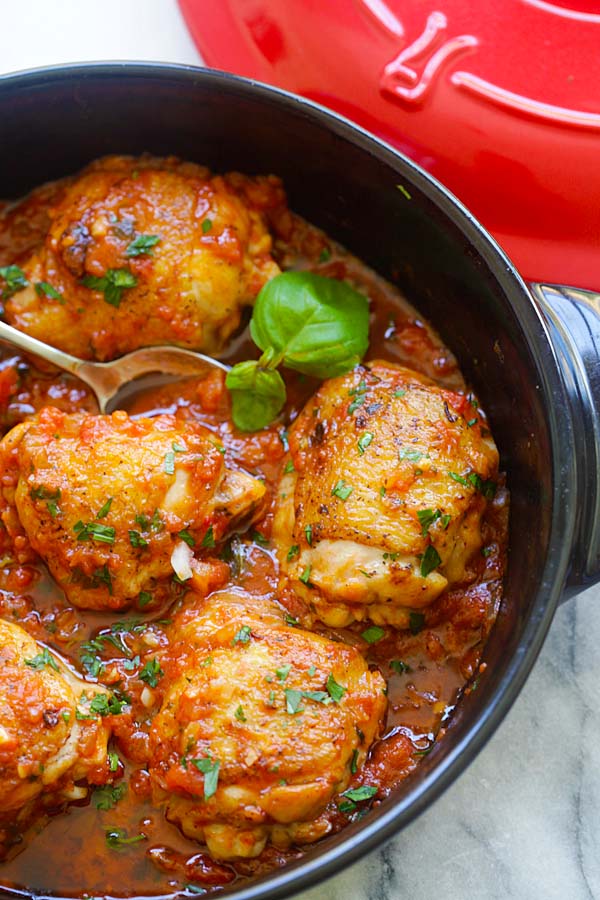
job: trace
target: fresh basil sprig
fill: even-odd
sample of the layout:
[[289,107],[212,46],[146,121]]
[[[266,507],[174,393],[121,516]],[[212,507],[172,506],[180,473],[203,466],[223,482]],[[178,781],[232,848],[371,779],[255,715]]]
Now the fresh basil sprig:
[[306,272],[295,271],[280,274],[265,284],[257,297],[250,326],[250,334],[263,353],[260,360],[237,363],[227,375],[226,384],[232,395],[232,416],[237,428],[246,431],[256,430],[270,423],[284,406],[286,396],[284,382],[276,369],[281,364],[305,374],[320,378],[332,377],[346,373],[360,362],[368,347],[369,311],[367,299],[345,282]]
[[286,391],[284,382],[278,371],[261,366],[259,361],[245,361],[235,365],[227,374],[226,385],[230,392],[232,400],[232,415],[236,427],[243,431],[253,431],[265,427],[276,417],[285,403]]

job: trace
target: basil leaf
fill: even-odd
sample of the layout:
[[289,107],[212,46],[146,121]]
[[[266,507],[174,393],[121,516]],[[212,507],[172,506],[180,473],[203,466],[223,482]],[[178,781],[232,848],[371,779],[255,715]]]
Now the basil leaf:
[[232,404],[232,416],[235,426],[242,431],[255,431],[268,425],[277,415],[283,407],[286,397],[285,385],[279,373],[272,369],[263,368],[257,361],[245,361],[236,364],[226,375],[226,385],[231,394]]
[[369,306],[366,298],[344,282],[307,272],[284,272],[266,283],[258,294],[250,326],[251,338],[264,351],[287,366],[308,375],[327,378],[346,373],[360,362],[367,349],[369,333]]

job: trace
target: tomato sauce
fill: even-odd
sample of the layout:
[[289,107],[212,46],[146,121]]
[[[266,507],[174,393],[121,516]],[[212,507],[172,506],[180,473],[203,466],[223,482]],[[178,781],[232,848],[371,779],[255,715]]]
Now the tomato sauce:
[[[86,798],[52,810],[11,848],[0,868],[0,887],[10,896],[24,890],[60,896],[191,896],[255,877],[309,851],[311,847],[281,851],[268,846],[258,859],[224,863],[213,861],[203,847],[189,840],[150,803],[150,780],[144,767],[148,754],[149,715],[143,683],[132,674],[132,660],[161,651],[163,670],[169,667],[168,625],[175,609],[185,601],[185,587],[175,585],[164,591],[161,606],[149,615],[88,612],[71,607],[42,564],[4,567],[0,558],[0,616],[17,623],[63,658],[76,672],[118,689],[131,700],[130,712],[112,717],[115,778],[119,796],[114,804],[102,788],[90,792]],[[484,522],[484,551],[472,562],[465,587],[445,593],[421,614],[411,631],[386,628],[384,638],[370,645],[361,636],[365,623],[343,629],[316,628],[324,634],[356,645],[387,679],[389,704],[384,736],[375,744],[363,770],[355,774],[352,786],[376,785],[384,798],[414,769],[436,740],[442,740],[447,723],[464,690],[473,689],[483,671],[480,665],[482,651],[501,603],[508,516],[507,490],[501,483]],[[368,357],[401,363],[428,375],[450,391],[467,391],[453,355],[398,292],[315,228],[289,214],[277,227],[274,257],[282,268],[306,268],[349,281],[371,298],[371,341]],[[264,478],[272,499],[281,461],[287,449],[287,429],[317,385],[315,380],[284,370],[288,398],[284,414],[277,423],[255,434],[241,434],[230,424],[228,396],[220,375],[145,389],[127,408],[131,415],[171,411],[178,419],[199,421],[221,436],[228,464]],[[4,346],[0,358],[0,422],[3,432],[46,404],[68,411],[96,411],[95,399],[84,385]],[[276,593],[278,578],[277,560],[269,540],[273,510],[269,506],[263,519],[222,547],[221,557],[228,566],[229,582],[259,596]],[[43,208],[53,188],[45,187],[32,196],[26,216],[0,219],[0,266],[15,262],[32,247],[45,225]],[[243,328],[225,355],[229,361],[259,356]],[[334,831],[343,827],[356,813],[342,812],[333,801],[326,812]],[[112,828],[140,838],[120,848],[112,848],[106,838]],[[161,682],[152,689],[154,703],[161,698]]]

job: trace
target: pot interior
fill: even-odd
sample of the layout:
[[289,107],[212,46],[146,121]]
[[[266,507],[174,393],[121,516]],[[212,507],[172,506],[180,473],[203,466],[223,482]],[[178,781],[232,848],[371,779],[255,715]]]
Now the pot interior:
[[480,689],[463,701],[446,736],[397,794],[369,817],[309,852],[307,859],[242,890],[239,896],[280,897],[333,871],[341,862],[366,850],[414,816],[470,760],[501,719],[522,684],[540,646],[560,590],[568,556],[572,511],[561,499],[568,490],[568,478],[558,476],[569,451],[569,434],[558,430],[562,385],[545,331],[518,276],[476,223],[421,170],[339,119],[283,94],[226,76],[175,67],[111,65],[76,67],[0,79],[0,119],[4,124],[0,153],[0,197],[16,197],[38,183],[70,173],[105,153],[176,155],[217,169],[277,174],[284,180],[290,207],[317,225],[405,291],[409,300],[432,322],[452,350],[488,412],[511,493],[511,539],[505,604],[484,655],[489,667]]

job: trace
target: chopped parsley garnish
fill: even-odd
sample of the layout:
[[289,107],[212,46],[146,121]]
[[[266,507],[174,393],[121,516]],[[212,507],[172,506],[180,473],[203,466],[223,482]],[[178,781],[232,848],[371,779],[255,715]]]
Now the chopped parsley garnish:
[[299,554],[299,546],[297,545],[293,545],[289,548],[287,556],[287,561],[290,562],[293,558]]
[[402,674],[407,673],[411,671],[411,667],[405,663],[401,660],[391,660],[389,664],[391,669],[398,674]]
[[495,495],[497,486],[493,480],[485,480],[481,478],[481,476],[476,473],[470,473],[467,477],[468,482],[487,499],[493,499]]
[[332,673],[330,673],[327,680],[326,686],[328,694],[334,702],[339,703],[343,697],[346,691],[346,688],[337,683]]
[[309,524],[305,526],[304,531],[305,537],[307,542],[309,546],[312,546],[312,526],[313,525]]
[[35,670],[43,669],[45,666],[49,666],[56,671],[59,671],[59,667],[47,648],[43,648],[43,650],[34,657],[30,659],[25,658],[25,665]]
[[139,678],[153,688],[157,686],[158,681],[163,677],[164,673],[157,658],[152,658],[145,663],[139,674]]
[[386,489],[385,486],[381,486],[379,490],[379,493],[382,498],[385,497],[386,493]]
[[347,790],[341,795],[356,803],[359,802],[370,799],[377,794],[378,788],[370,785],[363,785],[359,787]]
[[468,481],[463,477],[456,473],[449,470],[448,474],[452,479],[463,486],[468,487],[469,485]]
[[292,460],[288,460],[284,468],[284,473],[288,474],[296,470],[293,462]]
[[258,531],[254,530],[251,535],[253,541],[256,542],[260,546],[264,548],[269,547],[269,540],[262,534]]
[[43,485],[30,489],[30,496],[32,499],[51,500],[58,500],[61,496],[61,489],[51,490]]
[[115,694],[108,696],[103,693],[95,695],[90,704],[90,711],[103,717],[111,715],[119,715],[127,704],[127,700],[117,698]]
[[164,469],[165,473],[169,475],[173,475],[175,471],[175,454],[173,451],[169,451],[165,454],[164,461]]
[[125,252],[125,256],[129,258],[144,255],[153,256],[152,249],[161,239],[160,235],[140,234],[128,245]]
[[286,711],[290,714],[295,714],[304,710],[302,706],[301,708],[302,692],[303,691],[291,689],[286,689],[284,693],[286,701]]
[[478,418],[474,418],[467,421],[467,426],[469,427],[473,427],[478,422]]
[[104,664],[100,658],[92,653],[81,653],[80,660],[82,665],[85,670],[91,677],[96,678],[104,672],[105,668]]
[[105,785],[94,790],[93,799],[97,809],[105,811],[113,809],[117,803],[124,795],[126,791],[126,784],[119,784],[117,785]]
[[202,759],[193,759],[189,761],[204,775],[204,799],[208,800],[216,793],[219,775],[220,762],[207,757]]
[[407,461],[417,463],[422,459],[424,454],[418,450],[407,448],[402,448],[399,452],[399,459],[402,461],[406,460]]
[[211,525],[207,530],[200,544],[200,548],[211,548],[215,547],[215,542],[213,526]]
[[442,514],[440,509],[433,510],[429,508],[426,509],[418,510],[417,515],[422,531],[422,536],[427,536],[429,527],[441,518]]
[[363,801],[373,798],[376,794],[378,789],[376,787],[368,785],[364,785],[345,791],[341,796],[347,798],[338,807],[339,811],[345,813],[353,812],[357,807],[357,803]]
[[364,393],[357,394],[348,407],[348,414],[351,415],[358,409],[365,404],[366,396],[366,392]]
[[431,572],[439,566],[441,562],[441,558],[433,545],[429,545],[426,549],[421,559],[420,573],[423,578],[427,577]]
[[120,849],[128,845],[134,844],[140,841],[147,839],[145,834],[140,834],[130,837],[125,829],[117,828],[106,830],[105,837],[107,845],[112,849]]
[[307,671],[307,673],[309,677],[313,677],[314,676],[316,672],[316,668],[313,663],[313,665],[311,665]]
[[138,598],[138,606],[142,606],[142,609],[150,603],[152,602],[152,594],[148,591],[140,591]]
[[162,530],[162,523],[159,510],[155,509],[152,517],[150,520],[146,515],[136,514],[135,519],[136,524],[138,524],[142,530],[146,531],[150,529],[156,531]]
[[105,584],[108,589],[108,593],[112,596],[112,578],[107,566],[105,563],[101,568],[96,570],[92,576],[92,587],[100,587],[101,584]]
[[365,630],[361,633],[361,637],[370,644],[377,642],[383,638],[385,634],[385,630],[381,626],[372,625]]
[[119,763],[120,762],[119,757],[117,753],[113,751],[109,751],[108,756],[109,769],[112,773],[118,771]]
[[96,519],[99,520],[107,516],[109,512],[114,498],[110,497],[101,508],[96,515]]
[[406,395],[407,392],[406,389],[396,389],[393,395],[394,398],[400,398]]
[[352,492],[353,491],[353,487],[345,483],[344,479],[340,479],[333,488],[331,492],[332,496],[337,496],[341,501],[346,501]]
[[201,226],[203,234],[207,234],[212,228],[213,223],[211,219],[207,218],[205,218],[202,223],[202,226]]
[[328,262],[331,257],[331,252],[328,247],[324,247],[321,251],[318,260],[321,263]]
[[371,443],[374,437],[373,433],[369,432],[364,432],[361,436],[358,441],[358,445],[359,453],[362,455]]
[[46,500],[46,506],[52,518],[56,518],[60,511],[60,509],[57,503],[61,496],[61,490],[57,489],[53,491],[42,485],[31,489],[30,494],[31,498],[35,500]]
[[143,548],[148,546],[148,541],[138,532],[134,530],[128,530],[129,538],[131,546],[135,548]]
[[130,672],[135,670],[139,666],[140,662],[140,656],[136,654],[136,656],[131,659],[126,659],[123,663],[123,667],[126,671]]
[[8,299],[23,288],[27,286],[29,283],[23,270],[18,265],[10,265],[5,267],[0,267],[0,276],[5,282],[5,287],[0,295],[2,299]]
[[292,668],[291,664],[286,664],[280,668],[275,671],[277,678],[282,682],[286,680]]
[[307,691],[303,690],[301,693],[303,698],[309,699],[319,703],[327,704],[331,703],[331,699],[329,695],[324,691]]
[[45,296],[52,299],[64,301],[62,294],[50,284],[47,282],[42,281],[35,284],[35,290],[38,296]]
[[195,540],[193,536],[189,532],[186,528],[178,532],[178,536],[190,547],[195,547]]
[[242,705],[240,704],[235,711],[234,715],[237,720],[243,723],[247,721]]
[[303,571],[300,575],[298,579],[306,585],[309,585],[311,571],[311,567],[309,564]]
[[412,198],[411,194],[409,192],[404,185],[400,184],[395,185],[397,188],[403,195],[407,200],[411,200]]
[[288,613],[286,613],[284,617],[285,623],[291,627],[296,627],[300,624],[298,619]]
[[415,612],[411,612],[409,618],[409,628],[412,634],[416,635],[423,629],[425,622],[425,618],[424,614]]
[[72,527],[79,541],[86,541],[91,539],[101,543],[114,544],[116,532],[114,527],[110,526],[106,526],[95,522],[85,524],[80,520]]
[[492,553],[493,552],[493,548],[492,546],[488,546],[481,549],[481,555],[485,558],[489,557]]
[[357,747],[353,751],[350,766],[350,770],[352,774],[356,774],[358,767],[358,763],[359,751]]
[[237,632],[233,639],[233,644],[241,643],[245,644],[249,642],[251,638],[251,628],[247,625],[243,625]]
[[122,298],[123,290],[137,286],[137,279],[128,269],[108,269],[103,277],[98,277],[90,275],[86,276],[82,280],[82,284],[90,289],[99,291],[103,293],[105,302],[115,307],[119,308]]
[[348,813],[356,810],[356,803],[350,800],[345,800],[338,806],[338,810],[343,813]]

